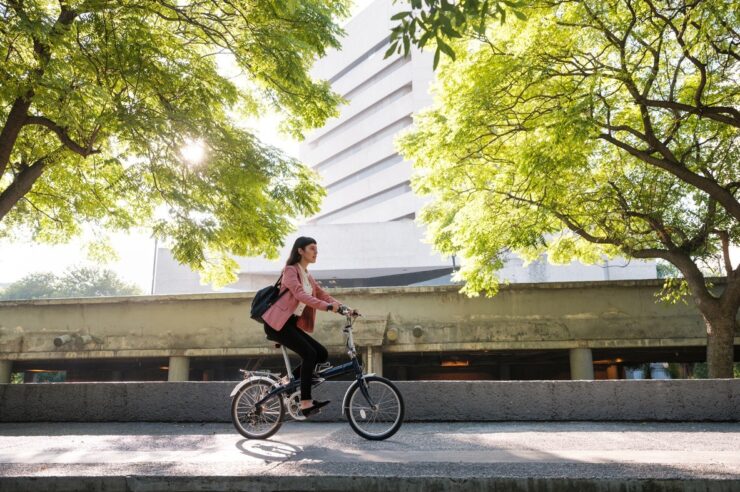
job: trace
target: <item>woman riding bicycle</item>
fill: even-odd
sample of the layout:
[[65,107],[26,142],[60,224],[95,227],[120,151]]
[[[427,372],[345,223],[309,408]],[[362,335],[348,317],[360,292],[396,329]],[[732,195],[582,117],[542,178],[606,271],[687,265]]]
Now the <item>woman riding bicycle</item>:
[[[293,372],[294,377],[301,377],[301,414],[307,416],[328,404],[330,400],[318,401],[311,398],[312,380],[316,364],[327,361],[328,355],[326,348],[310,336],[314,328],[316,310],[339,311],[340,303],[322,289],[307,270],[308,265],[316,262],[318,250],[316,241],[308,237],[298,237],[294,243],[290,256],[282,273],[281,293],[287,290],[262,316],[266,335],[301,356],[302,362]],[[354,316],[360,315],[356,310],[352,310]]]

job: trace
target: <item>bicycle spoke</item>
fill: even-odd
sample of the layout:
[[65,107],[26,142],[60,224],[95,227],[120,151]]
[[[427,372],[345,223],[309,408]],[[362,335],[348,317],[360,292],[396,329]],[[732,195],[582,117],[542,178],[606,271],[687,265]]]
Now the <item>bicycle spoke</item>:
[[350,403],[350,418],[361,431],[371,436],[381,436],[392,429],[396,425],[401,414],[401,404],[395,392],[382,381],[368,381],[367,386],[368,394],[373,405],[369,404],[362,392],[358,390],[353,393]]
[[283,413],[282,403],[279,396],[275,395],[262,402],[259,406],[255,405],[261,401],[270,393],[272,385],[265,382],[258,381],[244,388],[238,396],[232,408],[234,422],[240,432],[247,437],[254,438],[262,438],[271,435],[280,426]]

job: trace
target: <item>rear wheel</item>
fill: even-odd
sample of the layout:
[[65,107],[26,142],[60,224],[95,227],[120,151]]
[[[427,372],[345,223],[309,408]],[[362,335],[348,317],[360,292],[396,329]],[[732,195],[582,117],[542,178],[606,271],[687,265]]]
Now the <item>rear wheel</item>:
[[281,395],[273,395],[256,408],[255,404],[267,395],[273,388],[272,384],[263,380],[258,380],[247,384],[239,390],[232,400],[231,413],[233,423],[238,432],[245,437],[251,439],[265,439],[275,434],[281,427],[285,411]]
[[390,380],[376,376],[369,376],[364,379],[372,404],[372,407],[363,394],[360,386],[362,382],[356,382],[350,389],[346,399],[345,411],[351,428],[359,435],[370,440],[383,440],[389,438],[397,432],[403,423],[404,409],[404,403],[400,392]]

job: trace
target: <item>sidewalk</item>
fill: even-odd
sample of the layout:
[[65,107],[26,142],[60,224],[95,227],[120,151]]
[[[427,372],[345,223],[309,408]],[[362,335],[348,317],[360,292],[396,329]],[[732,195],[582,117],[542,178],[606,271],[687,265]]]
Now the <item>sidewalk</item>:
[[509,490],[635,490],[740,490],[740,424],[702,423],[604,423],[582,422],[537,423],[406,423],[394,437],[384,442],[369,442],[354,434],[346,423],[305,423],[288,423],[272,438],[265,441],[246,441],[228,424],[116,423],[58,423],[0,424],[0,491],[21,490],[190,490],[489,490],[500,487]]

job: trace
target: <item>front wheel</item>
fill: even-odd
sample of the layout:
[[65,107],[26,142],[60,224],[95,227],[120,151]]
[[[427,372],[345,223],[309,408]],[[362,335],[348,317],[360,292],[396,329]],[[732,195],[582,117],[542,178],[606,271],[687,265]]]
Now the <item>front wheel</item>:
[[263,398],[273,389],[273,385],[263,380],[256,380],[242,387],[233,398],[231,408],[232,422],[239,433],[248,439],[267,439],[278,431],[282,424],[285,410],[282,399],[278,394],[271,396],[258,407],[254,405]]
[[397,432],[403,423],[404,409],[404,403],[400,392],[390,380],[376,376],[368,376],[363,379],[367,387],[368,393],[373,404],[372,406],[364,396],[360,386],[362,381],[355,382],[349,391],[345,400],[345,410],[350,426],[358,435],[370,440],[383,440],[389,438]]

